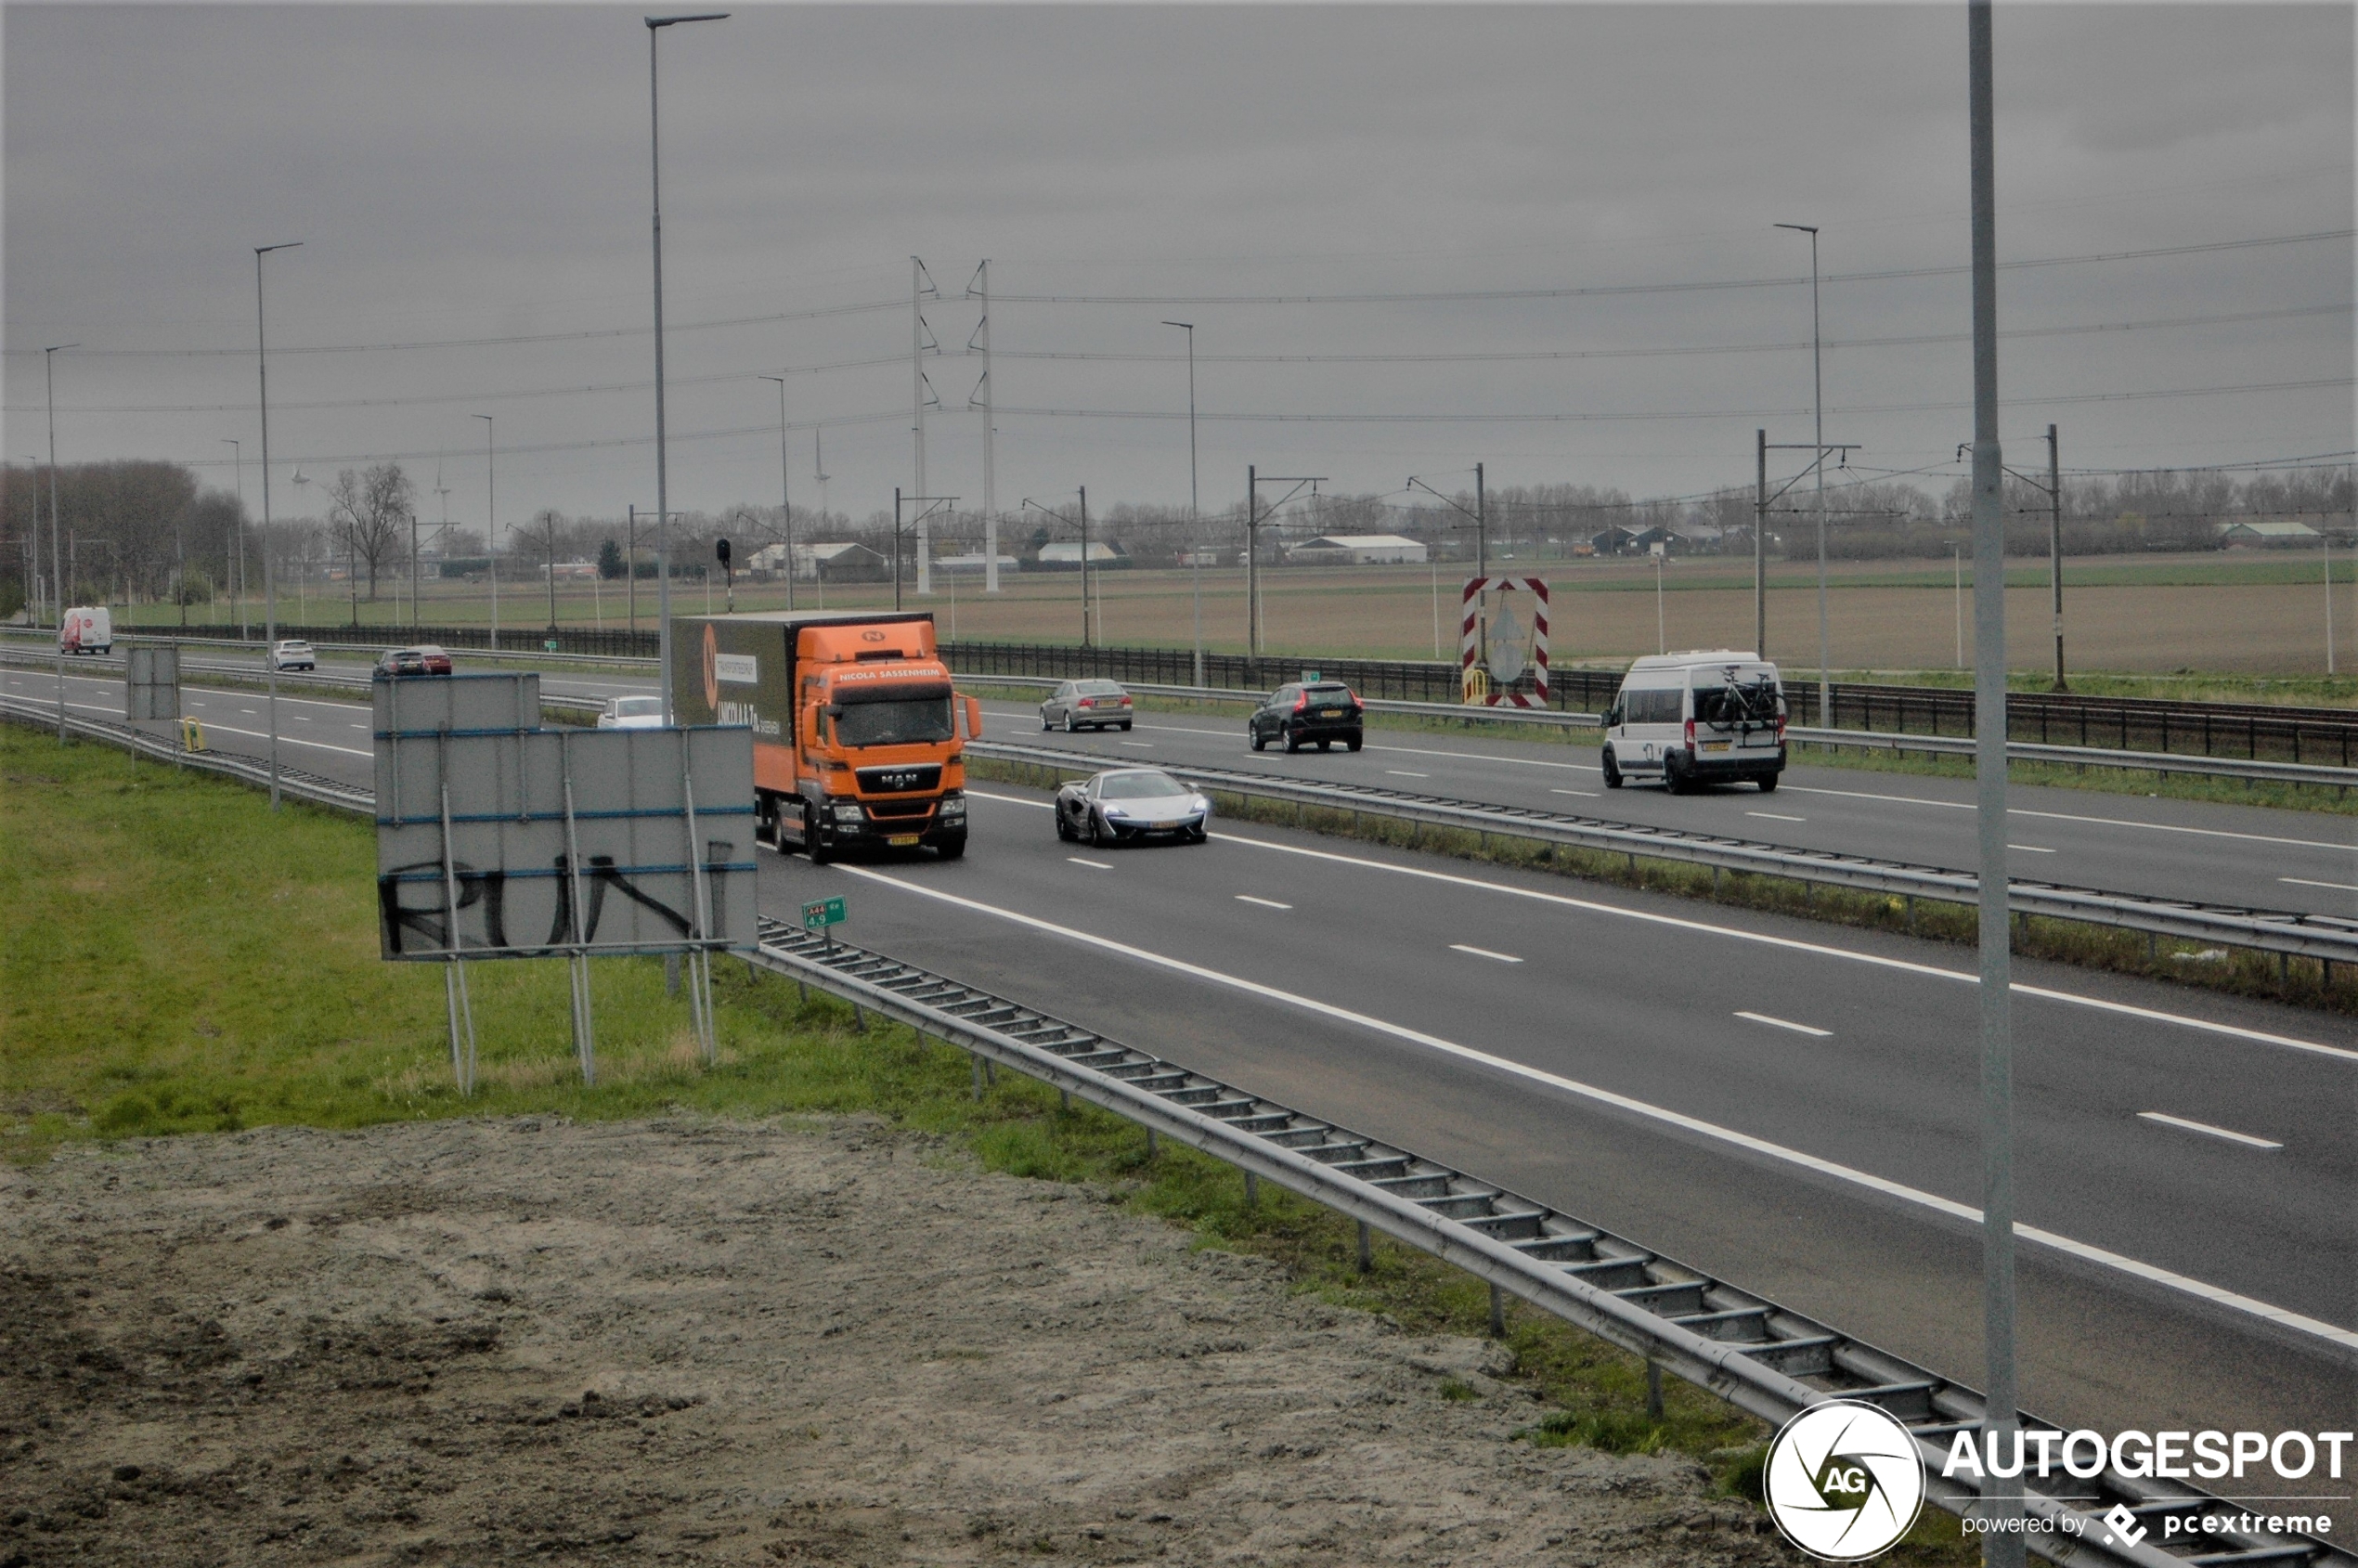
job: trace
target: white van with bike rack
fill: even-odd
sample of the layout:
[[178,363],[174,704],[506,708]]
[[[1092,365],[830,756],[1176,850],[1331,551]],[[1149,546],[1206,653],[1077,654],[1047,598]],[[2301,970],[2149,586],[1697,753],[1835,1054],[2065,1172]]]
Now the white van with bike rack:
[[1604,719],[1603,775],[1607,788],[1619,788],[1626,778],[1660,778],[1674,794],[1703,783],[1752,781],[1764,792],[1773,790],[1785,762],[1784,729],[1786,709],[1777,667],[1751,653],[1710,649],[1641,657],[1632,666]]

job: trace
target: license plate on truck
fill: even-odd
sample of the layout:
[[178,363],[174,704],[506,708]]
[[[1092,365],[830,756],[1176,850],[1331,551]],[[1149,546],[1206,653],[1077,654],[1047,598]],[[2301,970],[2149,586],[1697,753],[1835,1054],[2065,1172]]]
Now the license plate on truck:
[[888,836],[887,844],[894,847],[905,847],[917,845],[920,841],[920,836],[915,834],[897,835]]

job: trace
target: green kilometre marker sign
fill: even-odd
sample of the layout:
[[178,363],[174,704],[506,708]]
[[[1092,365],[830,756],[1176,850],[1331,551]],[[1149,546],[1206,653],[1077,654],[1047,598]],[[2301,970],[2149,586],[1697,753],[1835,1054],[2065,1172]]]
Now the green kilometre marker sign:
[[846,921],[848,914],[845,897],[838,896],[804,903],[801,907],[802,925],[807,931],[820,931]]

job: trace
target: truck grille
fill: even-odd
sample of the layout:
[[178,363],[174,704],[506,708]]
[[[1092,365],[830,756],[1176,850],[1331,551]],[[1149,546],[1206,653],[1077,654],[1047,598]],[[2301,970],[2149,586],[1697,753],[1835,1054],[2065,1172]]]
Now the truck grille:
[[900,794],[934,791],[939,787],[941,771],[940,764],[913,764],[857,769],[855,775],[860,791],[864,794]]

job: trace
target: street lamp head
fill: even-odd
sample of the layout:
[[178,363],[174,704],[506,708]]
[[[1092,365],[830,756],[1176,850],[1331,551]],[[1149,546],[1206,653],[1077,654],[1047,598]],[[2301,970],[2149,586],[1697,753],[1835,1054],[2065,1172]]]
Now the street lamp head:
[[1775,223],[1772,227],[1808,233],[1814,236],[1819,233],[1818,226],[1782,223]]
[[300,241],[292,241],[255,247],[254,252],[257,256],[286,249],[302,247],[305,242]]
[[43,351],[45,355],[82,346],[79,342],[45,347]]
[[643,19],[645,25],[651,30],[680,24],[722,19],[726,19],[731,13],[707,13],[702,14],[662,17],[648,17]]
[[1194,329],[1194,323],[1172,320],[1163,320],[1161,324],[1185,330],[1191,332]]

